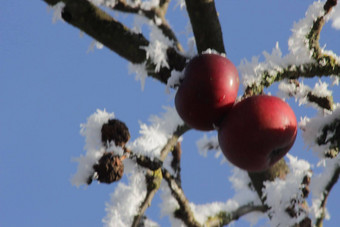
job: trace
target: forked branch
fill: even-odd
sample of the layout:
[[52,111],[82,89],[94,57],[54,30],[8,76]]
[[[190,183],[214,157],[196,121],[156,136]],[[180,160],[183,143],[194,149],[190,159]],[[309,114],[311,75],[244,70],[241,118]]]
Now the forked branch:
[[62,12],[62,18],[67,22],[83,31],[90,36],[125,59],[132,63],[137,64],[145,63],[147,74],[165,84],[170,76],[172,70],[182,71],[186,64],[187,57],[179,53],[175,47],[167,47],[166,53],[169,67],[162,66],[157,72],[156,66],[152,60],[147,58],[146,50],[141,47],[147,47],[150,43],[143,35],[132,31],[120,22],[116,20],[103,10],[86,0],[62,0],[58,1],[54,0],[43,0],[52,6],[62,1],[65,5]]
[[331,55],[323,52],[321,48],[319,43],[320,33],[325,23],[326,17],[333,7],[337,4],[337,0],[328,0],[323,7],[324,11],[323,15],[315,19],[313,24],[310,29],[308,34],[306,34],[306,38],[308,41],[307,45],[312,54],[313,62],[297,65],[289,65],[283,68],[273,69],[269,72],[270,71],[264,71],[261,75],[261,81],[259,84],[255,84],[248,86],[245,90],[244,97],[262,93],[264,88],[271,86],[275,82],[281,81],[285,79],[290,80],[295,80],[301,78],[310,78],[326,76],[336,76],[340,77],[340,63],[336,56]]

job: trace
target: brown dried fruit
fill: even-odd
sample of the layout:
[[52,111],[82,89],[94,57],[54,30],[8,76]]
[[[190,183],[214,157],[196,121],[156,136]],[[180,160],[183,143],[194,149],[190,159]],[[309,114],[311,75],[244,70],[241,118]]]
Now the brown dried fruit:
[[93,165],[93,168],[98,175],[98,179],[97,180],[102,183],[106,183],[110,184],[111,183],[119,180],[122,178],[124,170],[124,165],[122,161],[121,160],[120,156],[116,155],[112,152],[105,152],[101,158],[100,157],[98,164]]
[[101,139],[104,146],[107,146],[110,142],[114,141],[116,146],[124,147],[130,138],[130,134],[128,128],[125,124],[125,123],[119,120],[115,119],[110,119],[107,123],[103,124],[101,131]]

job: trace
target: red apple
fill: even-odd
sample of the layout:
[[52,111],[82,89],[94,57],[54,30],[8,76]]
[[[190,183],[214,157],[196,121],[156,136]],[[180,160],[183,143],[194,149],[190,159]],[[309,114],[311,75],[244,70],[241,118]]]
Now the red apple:
[[220,146],[224,154],[229,161],[240,168],[249,171],[262,171],[267,169],[283,157],[290,149],[293,145],[297,134],[297,121],[294,113],[288,104],[279,98],[265,95],[259,95],[250,97],[238,102],[224,119],[220,126],[218,133],[218,138]]
[[194,57],[188,64],[184,73],[184,78],[176,93],[175,104],[177,111],[180,116],[187,124],[193,128],[206,131],[215,129],[219,124],[226,113],[233,105],[237,96],[239,84],[239,78],[237,70],[231,61],[224,57],[216,54],[205,54]]

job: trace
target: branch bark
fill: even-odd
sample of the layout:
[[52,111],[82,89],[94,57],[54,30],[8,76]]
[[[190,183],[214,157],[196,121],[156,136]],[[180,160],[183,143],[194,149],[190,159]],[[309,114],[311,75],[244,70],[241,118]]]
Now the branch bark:
[[285,79],[294,80],[301,78],[310,78],[334,75],[340,77],[340,64],[337,59],[333,56],[323,52],[320,47],[319,40],[321,31],[325,23],[325,18],[332,8],[337,4],[337,0],[328,0],[324,5],[324,14],[316,19],[313,24],[308,34],[305,35],[308,41],[308,47],[312,53],[312,57],[316,62],[297,65],[290,65],[282,69],[276,70],[276,73],[265,71],[262,74],[261,84],[249,86],[245,89],[244,97],[246,97],[263,92],[264,87],[268,87],[275,82],[281,81]]
[[214,0],[186,0],[186,6],[187,10],[191,23],[196,42],[198,52],[200,53],[210,48],[215,50],[221,53],[225,53],[223,38],[220,23],[218,18],[218,14],[216,10]]
[[326,211],[326,206],[327,200],[331,190],[338,180],[340,175],[340,165],[337,165],[335,169],[334,170],[333,174],[328,183],[325,187],[323,194],[323,200],[322,200],[320,205],[320,209],[322,209],[322,213],[321,213],[320,217],[317,218],[315,225],[317,227],[322,227],[323,225],[323,221],[325,217]]
[[[151,171],[151,170],[147,171],[146,175],[147,189],[147,193],[144,200],[143,201],[140,206],[138,212],[135,216],[133,222],[132,227],[137,227],[139,224],[147,208],[151,205],[151,201],[152,201],[155,195],[158,190],[160,185],[163,178],[164,173],[161,169],[161,167],[160,167],[156,170]],[[180,136],[190,129],[187,125],[184,124],[177,127],[171,138],[170,137],[168,141],[161,151],[159,162],[163,163],[163,162],[167,156],[173,149],[177,144]]]
[[[138,14],[143,16],[150,20],[161,30],[164,35],[172,41],[174,42],[174,46],[180,51],[183,51],[183,49],[177,38],[175,34],[168,23],[165,17],[168,7],[170,0],[161,0],[158,7],[154,7],[150,9],[143,9],[140,4],[132,6],[127,3],[126,0],[118,0],[116,4],[114,5],[112,9],[123,12],[128,13]],[[157,21],[160,20],[160,23]]]
[[196,220],[192,211],[190,207],[189,202],[186,197],[182,189],[177,183],[175,179],[165,168],[162,169],[163,177],[167,182],[171,191],[172,194],[177,201],[180,207],[178,210],[176,210],[174,214],[176,218],[178,218],[184,222],[188,227],[201,227],[201,224]]
[[208,218],[204,225],[206,227],[216,227],[225,226],[245,215],[252,212],[266,212],[268,209],[268,207],[261,205],[257,205],[249,204],[247,205],[240,206],[240,207],[233,211],[229,212],[222,211],[216,215]]
[[292,86],[293,84],[294,90],[292,91],[290,91],[288,95],[291,97],[297,96],[298,93],[300,95],[297,97],[307,97],[308,102],[316,104],[316,105],[322,109],[331,110],[333,110],[334,101],[333,100],[333,96],[325,96],[321,97],[314,93],[312,89],[305,87],[303,89],[304,92],[301,92],[300,88],[301,88],[300,82],[299,81],[295,79],[296,80],[288,80],[288,84],[289,82]]
[[141,34],[135,33],[118,21],[113,18],[103,10],[86,0],[62,0],[58,1],[54,0],[43,0],[48,4],[53,6],[59,2],[63,2],[65,5],[62,12],[62,18],[67,22],[83,31],[125,59],[135,64],[146,63],[146,70],[149,75],[163,83],[166,84],[168,79],[171,75],[171,71],[174,69],[181,72],[185,67],[187,58],[181,54],[173,47],[168,47],[167,51],[168,67],[161,67],[159,71],[156,71],[156,65],[149,59],[147,59],[146,51],[140,47],[146,47],[151,43]]

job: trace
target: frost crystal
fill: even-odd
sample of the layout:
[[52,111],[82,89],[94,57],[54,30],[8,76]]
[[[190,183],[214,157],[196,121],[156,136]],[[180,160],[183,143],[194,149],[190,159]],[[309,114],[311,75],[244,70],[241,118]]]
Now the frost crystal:
[[52,6],[49,7],[53,10],[53,15],[52,22],[55,23],[59,20],[63,21],[61,14],[64,7],[65,7],[65,3],[61,2],[58,2],[58,3]]
[[309,102],[308,97],[309,93],[310,94],[314,96],[322,98],[323,97],[329,97],[332,95],[332,91],[327,89],[329,88],[327,83],[320,80],[315,85],[313,89],[303,83],[302,81],[297,84],[289,82],[285,80],[285,81],[280,82],[279,87],[278,85],[279,90],[278,95],[279,96],[283,98],[287,98],[293,96],[295,97],[295,101],[298,102],[299,105],[303,105],[307,104],[317,109],[324,110],[320,106],[314,103]]
[[169,93],[170,93],[170,88],[173,88],[180,85],[180,81],[184,78],[184,72],[176,71],[177,70],[172,70],[171,73],[171,75],[167,82],[166,88],[166,92]]
[[76,159],[78,163],[78,167],[76,173],[71,180],[72,184],[76,185],[77,187],[83,184],[86,184],[87,179],[91,175],[93,170],[92,167],[101,157],[105,150],[102,145],[101,138],[101,126],[105,123],[110,119],[114,118],[114,113],[109,113],[104,109],[103,111],[98,109],[95,113],[90,116],[85,124],[81,124],[81,129],[80,131],[81,135],[85,137],[85,147],[86,153],[84,157],[83,155]]
[[161,194],[162,203],[161,204],[161,216],[168,216],[171,223],[171,226],[182,227],[186,227],[186,226],[182,221],[177,218],[174,217],[174,211],[178,209],[179,207],[178,203],[172,195],[170,190],[167,184],[163,181],[162,181],[160,189],[162,193]]
[[142,171],[138,170],[136,165],[128,179],[129,183],[125,184],[121,182],[119,182],[115,190],[111,195],[111,202],[106,204],[106,209],[107,214],[103,221],[106,227],[120,227],[131,226],[134,216],[138,213],[138,209],[140,204],[144,198],[146,194],[146,186],[144,174]]
[[149,120],[151,122],[151,126],[140,122],[140,132],[141,136],[131,143],[131,144],[126,145],[136,153],[146,155],[152,158],[160,155],[161,150],[174,131],[176,130],[178,126],[183,124],[183,122],[179,116],[175,108],[167,107],[163,107],[166,111],[160,117],[156,116],[151,116]]
[[[202,224],[207,220],[209,216],[213,216],[217,214],[222,211],[227,213],[237,210],[240,206],[247,205],[260,205],[261,202],[256,192],[250,189],[248,185],[249,185],[250,181],[248,174],[244,171],[234,167],[233,175],[229,179],[232,184],[234,189],[235,189],[235,193],[234,197],[224,202],[215,202],[204,204],[197,205],[193,203],[190,203],[190,206],[198,222]],[[241,217],[248,221],[252,224],[256,224],[258,220],[262,215],[259,213],[254,212],[252,213]]]
[[89,52],[93,52],[94,50],[94,48],[101,49],[105,46],[101,43],[95,40],[90,44],[90,45],[87,51],[89,54]]
[[149,10],[155,7],[158,7],[159,5],[159,0],[145,0],[147,1],[142,1],[141,4],[141,8],[145,10]]
[[209,48],[208,49],[204,51],[203,50],[201,54],[215,54],[219,55],[223,57],[226,57],[225,53],[220,53],[217,51],[213,49]]
[[326,112],[324,115],[319,114],[319,115],[311,119],[306,117],[300,120],[299,127],[302,129],[303,133],[302,135],[305,143],[308,146],[315,152],[319,155],[320,158],[324,158],[324,154],[328,149],[330,144],[322,145],[318,145],[316,141],[316,140],[319,136],[324,126],[329,124],[336,120],[336,119],[340,119],[340,104],[337,104],[333,112],[329,113]]
[[[287,158],[289,159],[289,163],[288,163],[290,171],[286,176],[285,180],[277,178],[272,182],[264,182],[265,187],[263,190],[263,195],[266,199],[266,203],[270,208],[269,213],[271,217],[270,222],[272,226],[291,226],[296,223],[300,221],[306,216],[306,212],[299,212],[299,205],[303,200],[301,189],[301,185],[305,176],[311,176],[310,168],[311,168],[310,164],[306,161],[302,160],[298,160],[297,158],[287,154]],[[289,216],[285,210],[289,207],[293,208],[297,216],[294,218]],[[295,203],[291,204],[293,200]]]
[[[322,206],[321,204],[324,199],[325,188],[328,183],[330,182],[330,178],[333,176],[334,170],[340,166],[340,156],[337,156],[336,158],[324,160],[324,171],[320,174],[312,177],[310,187],[312,194],[312,203],[310,207],[310,211],[311,217],[315,224],[315,220],[321,216],[323,211]],[[325,210],[325,219],[329,219],[331,217],[330,216],[327,210]]]
[[[146,51],[146,58],[151,60],[155,65],[155,72],[159,72],[162,67],[170,68],[167,60],[167,51],[168,47],[173,45],[173,42],[169,40],[157,26],[157,25],[161,24],[160,18],[155,18],[156,24],[153,20],[149,20],[144,17],[140,15],[135,15],[133,30],[136,33],[142,33],[142,25],[147,24],[150,30],[149,38],[150,42],[148,46],[140,47]],[[146,61],[141,64],[136,69],[129,71],[135,71],[139,80],[141,80],[142,85],[142,89],[144,89],[145,78],[147,77],[147,73],[145,69]],[[131,62],[129,68],[136,68],[132,66]],[[141,66],[145,67],[143,70]]]
[[147,47],[143,47],[141,48],[146,50],[147,59],[148,58],[150,58],[154,63],[156,65],[155,72],[159,72],[159,71],[161,67],[165,67],[169,68],[169,66],[167,62],[167,55],[166,51],[168,47],[168,46],[172,46],[173,44],[168,38],[164,36],[163,32],[152,22],[149,21],[150,29],[151,29],[150,36],[150,42],[148,46]]
[[114,7],[116,3],[116,0],[87,0],[97,6],[101,6],[101,5],[109,7]]
[[333,8],[333,9],[329,18],[331,21],[332,19],[332,27],[335,29],[340,30],[340,7],[338,3],[337,6]]
[[167,45],[158,40],[154,40],[156,41],[150,42],[149,46],[145,47],[142,47],[142,49],[146,50],[146,56],[148,60],[149,58],[153,61],[156,66],[155,68],[155,72],[159,72],[160,68],[163,67],[169,68],[169,66],[167,62],[167,58],[166,51],[168,47]]
[[185,9],[186,7],[186,5],[185,0],[177,0],[177,2],[175,6],[176,7],[178,7],[179,6],[181,10]]
[[311,57],[311,52],[308,46],[308,41],[306,37],[310,30],[313,24],[313,22],[317,17],[321,16],[324,11],[322,2],[314,2],[308,9],[306,13],[305,18],[301,19],[298,23],[295,23],[292,30],[292,34],[288,41],[289,54],[283,57],[278,42],[273,50],[271,54],[264,52],[265,61],[260,63],[258,62],[259,57],[253,57],[250,63],[246,60],[242,60],[238,68],[243,77],[243,84],[247,87],[253,84],[257,85],[261,82],[263,73],[267,71],[269,75],[274,76],[284,68],[289,66],[310,63],[314,61]]
[[129,75],[130,74],[134,74],[136,75],[135,78],[137,81],[139,80],[141,84],[141,90],[144,90],[145,85],[145,81],[148,75],[147,71],[146,70],[146,64],[145,62],[141,64],[137,64],[129,63],[128,68]]
[[196,142],[196,145],[198,149],[199,154],[203,156],[203,157],[207,157],[208,151],[213,150],[215,150],[215,158],[220,158],[221,156],[221,164],[228,162],[228,161],[222,153],[222,152],[219,145],[218,138],[217,136],[212,136],[209,139],[205,133],[204,136]]

